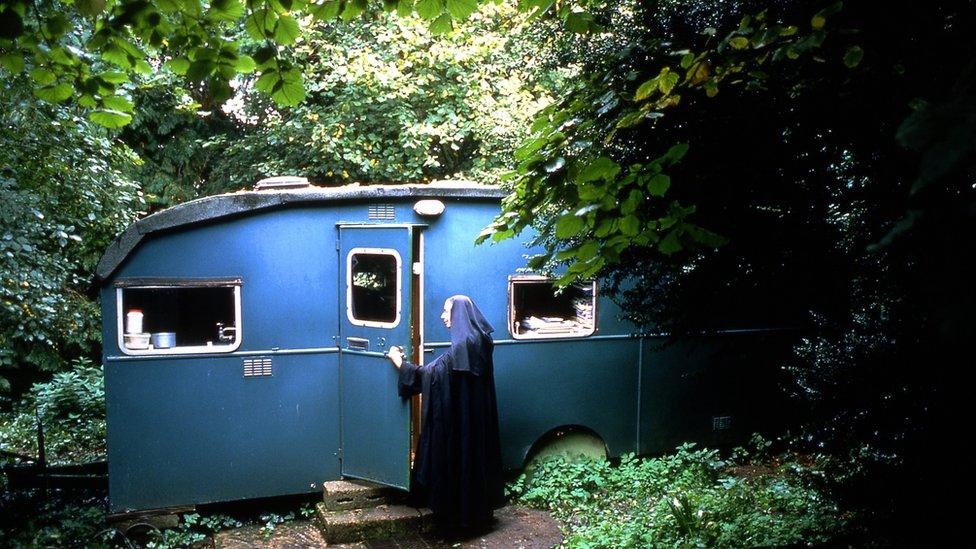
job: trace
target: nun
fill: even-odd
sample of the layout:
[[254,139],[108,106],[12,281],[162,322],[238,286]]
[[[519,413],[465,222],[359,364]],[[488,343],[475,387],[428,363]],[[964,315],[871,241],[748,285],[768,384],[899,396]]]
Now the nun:
[[429,507],[440,524],[448,529],[476,530],[490,525],[494,510],[504,504],[502,470],[496,398],[493,374],[491,326],[468,296],[456,295],[446,300],[441,318],[451,335],[451,346],[448,351],[423,367],[406,361],[400,349],[394,346],[387,355],[399,372],[399,393],[402,398],[422,394],[421,430],[412,473],[413,494],[418,503]]

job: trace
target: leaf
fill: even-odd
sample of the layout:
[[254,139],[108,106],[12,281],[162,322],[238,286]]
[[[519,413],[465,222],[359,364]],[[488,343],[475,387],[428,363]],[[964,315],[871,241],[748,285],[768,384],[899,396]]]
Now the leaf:
[[441,15],[430,24],[430,31],[435,35],[441,35],[451,31],[453,27],[452,18],[446,13]]
[[0,55],[0,65],[13,74],[17,74],[23,71],[25,65],[23,56],[17,52],[11,52]]
[[134,110],[134,106],[133,102],[126,98],[121,96],[107,96],[109,97],[104,97],[102,103],[108,109],[123,112],[131,112]]
[[461,21],[467,19],[471,14],[477,10],[478,4],[477,0],[447,0],[446,5],[447,11],[455,21]]
[[583,183],[602,179],[606,181],[609,181],[616,177],[620,170],[620,166],[612,160],[606,157],[599,157],[589,163],[576,178],[577,183]]
[[622,234],[629,236],[637,235],[640,229],[640,221],[635,215],[628,215],[620,219],[619,223],[619,227]]
[[630,190],[628,197],[623,202],[620,207],[621,213],[628,215],[634,213],[641,202],[643,201],[644,197],[643,193],[637,189]]
[[245,13],[244,5],[238,0],[213,0],[210,5],[210,13],[218,20],[234,22],[240,19]]
[[683,143],[678,143],[670,147],[663,157],[665,159],[669,161],[673,164],[681,160],[686,154],[689,148],[689,144],[681,142]]
[[251,56],[244,55],[237,58],[234,62],[234,67],[237,72],[242,73],[251,73],[255,71],[257,66],[255,61]]
[[[649,114],[639,110],[630,113],[620,118],[615,127],[619,129],[630,127],[640,122]],[[657,115],[662,113],[653,113]]]
[[846,52],[843,59],[845,65],[849,68],[854,68],[861,62],[864,52],[860,46],[851,46]]
[[666,255],[670,255],[681,250],[683,247],[679,239],[679,228],[672,229],[665,238],[660,241],[657,247],[660,252]]
[[571,11],[566,15],[564,23],[567,30],[573,33],[582,34],[589,32],[594,28],[594,19],[591,13],[583,11]]
[[556,237],[563,239],[569,238],[579,233],[585,227],[585,222],[583,218],[570,214],[565,214],[558,219],[556,225]]
[[656,174],[648,180],[647,184],[648,192],[653,196],[657,196],[659,197],[664,196],[670,185],[670,176],[663,174]]
[[668,95],[677,83],[679,79],[678,73],[667,71],[669,72],[664,72],[659,76],[658,83],[658,88],[663,95]]
[[281,74],[280,80],[273,85],[271,92],[272,99],[280,106],[293,106],[297,105],[303,101],[305,97],[305,92],[303,79],[301,73],[298,69],[291,69]]
[[186,73],[187,79],[196,82],[202,81],[212,74],[216,67],[216,63],[209,60],[198,60],[191,63]]
[[658,77],[654,77],[646,81],[640,85],[635,93],[634,100],[637,101],[642,101],[648,98],[654,91],[658,89]]
[[576,258],[580,261],[587,261],[595,257],[599,250],[599,242],[592,240],[587,240],[576,252]]
[[366,0],[347,0],[340,16],[343,21],[350,21],[357,16],[363,13],[366,8]]
[[183,57],[180,57],[169,60],[167,64],[172,72],[179,75],[185,75],[190,67],[190,61]]
[[89,114],[89,118],[95,123],[108,128],[120,128],[130,123],[133,116],[123,112],[112,110],[96,110]]
[[121,84],[129,81],[128,75],[126,73],[118,71],[107,71],[99,74],[98,77],[102,80],[109,83],[116,84]]
[[34,95],[43,100],[56,103],[61,102],[71,97],[74,92],[74,88],[69,84],[63,82],[58,84],[40,87],[34,89]]
[[106,5],[106,0],[75,0],[74,4],[79,13],[84,16],[93,17],[102,13]]
[[136,107],[132,102],[120,95],[110,95],[110,96],[102,98],[102,104],[108,109],[121,112],[131,112]]
[[736,50],[741,50],[747,48],[749,45],[749,39],[745,37],[741,36],[737,36],[729,40],[729,44]]
[[37,83],[41,85],[45,85],[52,84],[56,79],[56,75],[52,71],[41,68],[35,68],[30,71],[31,78]]
[[340,0],[327,0],[319,4],[314,4],[309,11],[315,19],[322,21],[330,20],[336,18],[340,12],[341,4]]
[[416,4],[417,15],[426,20],[431,20],[439,16],[443,11],[443,5],[441,0],[419,0]]
[[680,62],[680,67],[683,69],[688,69],[693,63],[695,58],[694,54],[689,52],[683,56]]
[[414,0],[398,0],[397,5],[397,12],[398,16],[403,17],[408,17],[412,15],[414,8]]
[[255,11],[245,20],[245,30],[254,38],[258,40],[263,40],[273,35],[274,30],[276,26],[278,15],[272,10],[265,8]]
[[694,65],[687,76],[688,81],[692,85],[697,85],[707,80],[710,75],[710,62],[703,60]]
[[298,21],[293,17],[289,15],[281,15],[275,25],[274,36],[274,40],[278,43],[284,45],[289,45],[294,43],[301,34],[301,32]]

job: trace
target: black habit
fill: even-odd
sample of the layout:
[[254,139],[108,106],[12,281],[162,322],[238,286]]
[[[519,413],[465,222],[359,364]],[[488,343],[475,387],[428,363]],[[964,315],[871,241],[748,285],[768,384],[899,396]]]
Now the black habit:
[[483,525],[492,518],[492,511],[504,503],[502,470],[495,389],[493,377],[491,326],[467,296],[453,296],[451,300],[451,349],[430,363],[420,366],[404,361],[399,371],[399,392],[402,398],[422,393],[422,411],[421,430],[412,475],[414,494],[444,523],[464,527]]

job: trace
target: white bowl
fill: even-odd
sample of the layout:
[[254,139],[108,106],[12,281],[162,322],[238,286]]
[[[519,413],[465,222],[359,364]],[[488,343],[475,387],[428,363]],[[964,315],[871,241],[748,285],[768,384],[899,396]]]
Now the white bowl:
[[140,350],[148,349],[151,335],[148,333],[126,333],[124,336],[125,347],[129,349]]

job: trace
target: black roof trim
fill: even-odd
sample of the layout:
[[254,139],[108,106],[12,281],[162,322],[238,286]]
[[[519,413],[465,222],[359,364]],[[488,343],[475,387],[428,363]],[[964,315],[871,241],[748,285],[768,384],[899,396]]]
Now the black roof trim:
[[256,191],[243,191],[201,198],[175,206],[146,217],[132,224],[110,244],[97,265],[96,276],[101,281],[107,280],[136,248],[145,236],[155,233],[216,220],[294,205],[313,203],[329,203],[373,199],[418,198],[482,199],[500,200],[506,193],[496,186],[482,185],[465,181],[440,181],[427,184],[387,185],[362,185],[356,184],[339,187],[319,187],[311,186],[306,188]]

